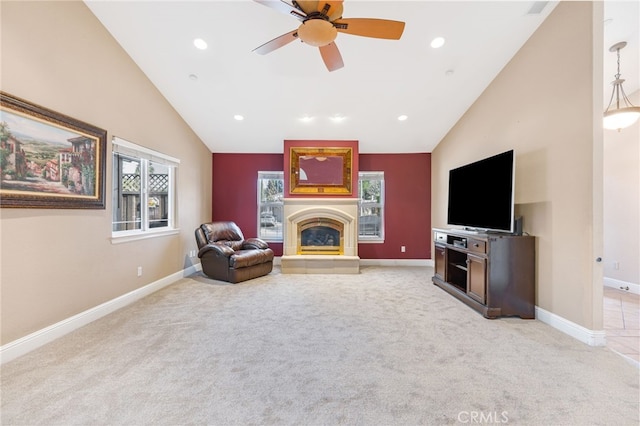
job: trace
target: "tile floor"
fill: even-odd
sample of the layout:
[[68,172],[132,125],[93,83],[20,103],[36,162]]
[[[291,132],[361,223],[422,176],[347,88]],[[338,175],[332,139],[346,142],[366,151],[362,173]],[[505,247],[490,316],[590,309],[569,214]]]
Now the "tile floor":
[[605,286],[603,306],[604,310],[604,327],[606,335],[606,345],[611,349],[640,363],[640,295],[635,294],[614,288]]

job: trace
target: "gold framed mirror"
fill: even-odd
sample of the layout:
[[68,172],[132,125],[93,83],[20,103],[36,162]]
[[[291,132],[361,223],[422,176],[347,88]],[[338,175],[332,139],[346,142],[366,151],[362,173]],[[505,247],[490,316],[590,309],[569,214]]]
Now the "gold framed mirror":
[[294,194],[351,194],[352,159],[353,153],[351,147],[290,147],[290,192]]

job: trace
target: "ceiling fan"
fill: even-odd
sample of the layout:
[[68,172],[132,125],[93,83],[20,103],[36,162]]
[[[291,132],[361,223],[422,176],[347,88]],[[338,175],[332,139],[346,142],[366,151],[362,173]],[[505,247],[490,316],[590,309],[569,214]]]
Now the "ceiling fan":
[[282,0],[253,0],[259,3],[283,13],[290,15],[303,22],[298,28],[282,35],[258,47],[254,51],[263,55],[271,52],[297,39],[307,44],[318,47],[322,58],[328,70],[332,71],[342,68],[344,64],[340,53],[334,41],[338,32],[367,37],[396,40],[400,39],[404,29],[405,23],[391,20],[368,18],[342,18],[343,0],[334,1],[322,0],[317,1],[295,0],[290,4]]

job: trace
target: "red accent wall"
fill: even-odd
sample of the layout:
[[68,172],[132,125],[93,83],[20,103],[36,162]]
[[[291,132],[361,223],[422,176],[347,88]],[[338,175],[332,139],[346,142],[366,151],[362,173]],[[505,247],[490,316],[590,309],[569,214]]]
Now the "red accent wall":
[[[283,154],[237,154],[215,153],[212,156],[212,221],[233,221],[238,224],[246,238],[257,236],[257,183],[259,171],[283,171]],[[282,243],[269,243],[277,257],[282,255]]]
[[[358,254],[363,259],[431,259],[431,153],[410,154],[359,154],[359,171],[385,171],[385,243],[359,243]],[[282,171],[284,166],[284,154],[237,154],[215,153],[212,156],[213,171],[212,220],[218,221],[227,220],[235,221],[239,225],[246,237],[257,236],[257,171]],[[269,243],[277,256],[282,256],[282,243]],[[402,244],[407,248],[405,254],[400,251]]]
[[[383,171],[385,179],[385,243],[360,243],[358,247],[358,255],[363,259],[431,259],[431,153],[413,153],[411,154],[360,154],[359,159],[360,171]],[[406,252],[401,253],[401,246],[406,246]]]

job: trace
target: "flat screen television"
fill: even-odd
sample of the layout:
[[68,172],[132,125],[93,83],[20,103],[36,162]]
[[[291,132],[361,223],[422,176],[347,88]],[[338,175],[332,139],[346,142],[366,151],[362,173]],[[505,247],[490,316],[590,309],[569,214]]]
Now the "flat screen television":
[[451,170],[449,174],[448,201],[448,225],[461,226],[470,231],[496,231],[514,233],[514,194],[515,162],[514,151],[510,150]]

